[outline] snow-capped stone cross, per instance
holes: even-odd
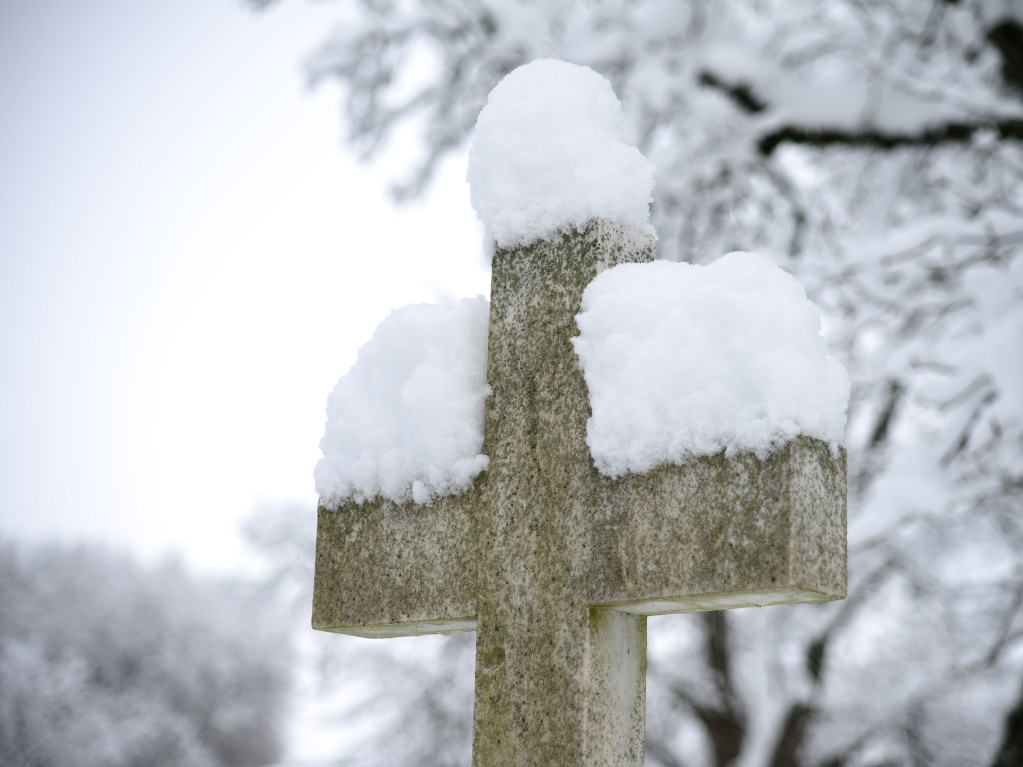
[[[799,436],[763,460],[752,454],[706,456],[612,479],[598,472],[586,441],[591,405],[573,343],[584,289],[599,273],[620,263],[652,261],[655,249],[653,236],[597,216],[586,224],[523,244],[502,246],[499,234],[493,260],[487,377],[491,392],[486,405],[483,451],[490,465],[464,493],[437,497],[429,506],[377,498],[319,510],[313,614],[314,628],[374,638],[476,630],[473,766],[642,765],[644,756],[647,615],[841,599],[846,594],[846,471],[844,454],[820,439]]]

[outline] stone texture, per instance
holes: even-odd
[[[846,588],[845,455],[833,457],[824,443],[802,437],[763,462],[751,456],[705,458],[611,481],[597,474],[584,441],[589,398],[571,343],[583,289],[599,271],[621,262],[652,260],[654,240],[609,222],[594,221],[585,231],[494,254],[488,377],[493,393],[488,401],[484,448],[491,466],[470,492],[422,507],[379,501],[319,513],[313,624],[317,628],[373,637],[477,629],[473,765],[642,765],[645,712],[646,615],[842,598]]]
[[[476,489],[462,495],[437,498],[431,506],[402,505],[380,498],[360,504],[351,501],[334,511],[321,507],[318,512],[317,546],[314,581],[313,628],[371,637],[385,637],[476,629],[476,554],[474,510],[482,507]]]

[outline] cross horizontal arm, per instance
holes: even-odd
[[[335,510],[319,508],[312,625],[317,629],[370,637],[387,637],[476,630],[476,572],[472,517],[474,504],[478,504],[478,490],[472,489],[459,495],[437,498],[430,506],[399,504],[380,498],[360,504],[350,502]]]
[[[590,603],[645,615],[842,599],[846,594],[846,463],[843,455],[835,461],[827,443],[801,436],[763,461],[750,453],[727,458],[723,454],[690,460],[681,466],[663,466],[643,475],[627,475],[615,481],[593,475],[594,538]]]

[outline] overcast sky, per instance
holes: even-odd
[[[98,539],[129,547],[149,559],[175,550],[200,568],[228,568],[239,562],[238,524],[260,503],[299,499],[315,510],[311,474],[323,428],[325,396],[388,311],[404,304],[486,293],[489,279],[480,254],[481,231],[469,204],[462,160],[449,163],[431,198],[411,210],[394,210],[386,194],[388,174],[406,163],[412,149],[398,146],[376,168],[359,167],[343,145],[339,95],[333,87],[307,90],[301,63],[328,31],[344,4],[285,0],[265,14],[253,14],[237,0],[3,0],[0,11],[0,532],[24,538]]]

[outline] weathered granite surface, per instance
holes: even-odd
[[[372,637],[477,630],[473,765],[642,765],[644,751],[646,615],[844,598],[846,591],[846,461],[819,441],[801,437],[769,458],[712,456],[612,481],[597,474],[584,440],[589,396],[571,343],[583,290],[599,271],[621,262],[653,260],[653,239],[605,221],[593,221],[585,231],[494,255],[487,379],[493,391],[487,405],[484,449],[491,466],[468,493],[436,500],[429,508],[380,500],[319,511],[313,615],[314,628]]]

